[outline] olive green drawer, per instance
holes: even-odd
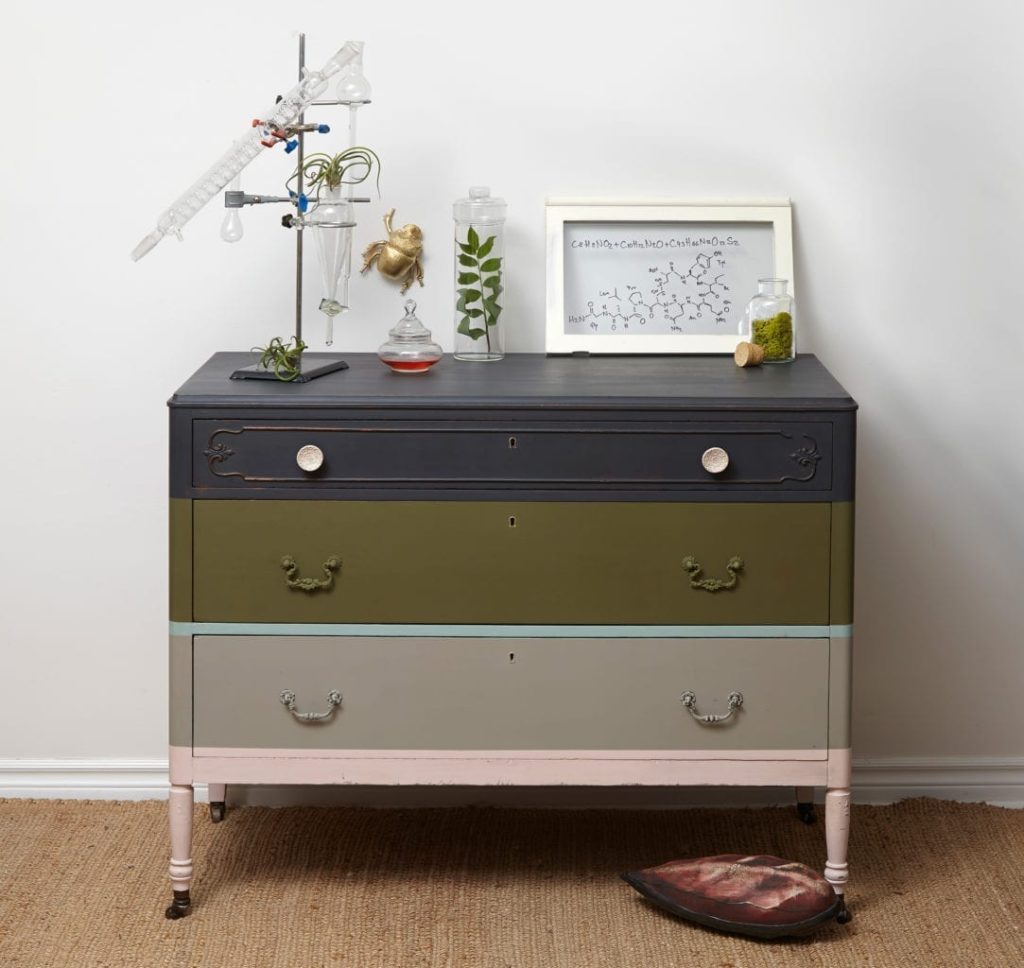
[[[193,619],[206,622],[319,623],[596,624],[829,624],[830,504],[652,503],[225,501],[193,501]],[[327,580],[324,564],[331,558],[337,567],[329,573],[330,587],[308,591],[289,586],[288,580]],[[732,587],[714,591],[692,585],[704,581],[731,582],[728,564],[735,557],[743,560]],[[687,558],[700,565],[700,573],[685,570]],[[293,571],[282,567],[285,558],[295,561]]]
[[[212,752],[237,749],[484,750],[794,750],[826,752],[828,731],[829,640],[823,639],[547,639],[230,636],[194,637],[194,745]],[[741,693],[742,704],[727,721],[711,726],[698,721],[680,699],[686,691],[694,694],[695,713],[726,715],[730,693]],[[296,713],[331,713],[320,722],[300,721],[280,700],[283,691],[293,692]],[[342,699],[333,709],[326,696],[334,689]]]

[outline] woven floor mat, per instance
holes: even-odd
[[[205,806],[196,808],[192,915],[174,923],[162,917],[169,898],[165,803],[0,800],[0,967],[5,968],[343,968],[454,966],[469,968],[754,968],[758,966],[929,966],[1024,966],[1024,811],[918,799],[887,807],[854,807],[851,849],[850,925],[830,924],[809,940],[765,942],[726,936],[673,919],[646,902],[618,878],[618,873],[684,857],[730,852],[772,854],[824,867],[823,823],[808,827],[784,809],[644,811],[515,810],[472,808],[404,810],[248,807],[229,810],[225,823],[211,825]]]

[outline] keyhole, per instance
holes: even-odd
[[[516,516],[509,516],[508,523],[510,528],[516,528]]]
[[[517,438],[514,436],[510,436],[508,439],[508,445],[509,449],[517,449]]]
[[[509,655],[509,659],[510,663],[514,663],[515,661],[515,653],[510,651]]]

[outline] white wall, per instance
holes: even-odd
[[[473,183],[489,183],[510,205],[508,324],[512,351],[543,349],[543,200],[547,194],[613,196],[790,196],[794,199],[802,348],[817,353],[860,402],[855,742],[861,758],[1024,755],[1022,593],[1024,454],[1021,437],[1024,320],[1020,313],[1024,192],[1022,5],[1015,0],[946,6],[920,0],[572,3],[201,3],[172,4],[22,4],[4,17],[4,130],[0,199],[3,473],[0,757],[161,757],[166,745],[166,398],[207,355],[289,332],[291,235],[276,226],[279,211],[247,211],[245,242],[229,248],[216,237],[222,212],[214,203],[188,226],[185,244],[167,240],[137,265],[127,255],[162,210],[293,77],[294,29],[306,29],[314,67],[344,38],[364,38],[376,102],[364,112],[360,132],[384,159],[383,202],[364,211],[356,243],[380,236],[379,214],[391,206],[426,230],[426,288],[415,293],[424,321],[451,346],[450,203]],[[339,332],[343,349],[374,349],[401,311],[396,291],[373,278],[354,282],[356,309]],[[275,193],[288,166],[278,151],[252,165],[245,188]]]

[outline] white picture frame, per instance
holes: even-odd
[[[619,200],[551,198],[546,201],[546,353],[551,354],[731,354],[742,337],[739,332],[744,307],[756,293],[756,279],[767,277],[788,278],[793,293],[792,213],[789,199],[706,201],[668,200]]]

